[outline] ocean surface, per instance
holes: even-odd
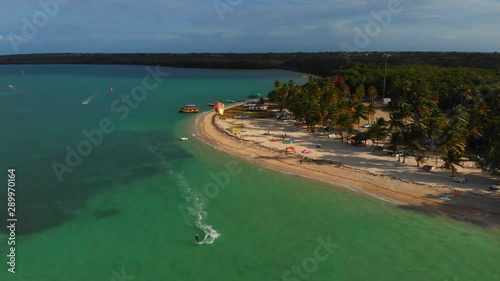
[[[157,80],[146,77],[158,69],[135,66],[52,65],[0,66],[0,106],[2,187],[0,191],[0,280],[39,281],[95,280],[112,281],[281,280],[353,281],[430,280],[500,280],[500,232],[494,229],[412,211],[337,187],[271,171],[219,151],[197,139],[193,127],[197,114],[181,114],[177,111],[185,104],[199,104],[202,110],[210,110],[208,102],[244,99],[253,93],[265,94],[272,89],[274,80],[305,82],[300,73],[275,70],[262,71],[161,68]],[[16,169],[16,256],[15,274],[8,272],[7,192],[7,168]],[[185,135],[189,141],[178,141]],[[195,242],[196,233],[202,242]]]

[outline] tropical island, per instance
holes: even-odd
[[[273,89],[257,102],[267,112],[250,112],[242,106],[228,110],[221,119],[209,114],[201,119],[202,132],[208,141],[266,166],[316,179],[339,182],[352,186],[361,186],[364,191],[392,201],[411,203],[415,206],[431,205],[444,212],[452,206],[455,215],[468,217],[472,214],[484,214],[480,220],[489,217],[488,222],[499,221],[500,207],[499,177],[500,157],[500,59],[499,53],[409,52],[384,54],[376,52],[352,53],[326,53],[189,54],[41,54],[0,56],[0,64],[91,64],[156,65],[178,67],[233,69],[282,69],[312,74],[304,85],[298,85],[293,81],[276,81]]]

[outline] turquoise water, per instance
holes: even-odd
[[[186,104],[195,103],[208,110],[207,103],[217,100],[240,99],[254,93],[263,94],[272,89],[274,80],[294,79],[302,84],[301,74],[283,71],[238,71],[161,68],[170,74],[123,118],[110,107],[112,103],[140,84],[147,73],[142,66],[55,66],[0,66],[1,168],[14,167],[17,175],[16,202],[16,274],[7,272],[6,227],[0,227],[0,280],[342,280],[499,280],[500,234],[497,230],[407,211],[384,202],[293,176],[285,175],[256,166],[216,150],[191,136],[194,116],[179,114],[177,109]],[[52,168],[54,161],[66,166],[67,146],[74,149],[86,138],[81,131],[97,129],[102,118],[109,118],[115,130],[102,136],[102,141],[59,181]],[[1,207],[1,225],[6,225],[6,207]],[[204,238],[208,238],[200,245],[195,243],[194,234]],[[0,200],[6,203],[6,182]],[[322,248],[322,241],[331,241],[328,249]],[[177,140],[182,136],[191,137],[186,143]],[[96,95],[86,106],[80,102]],[[27,75],[18,75],[22,69]],[[110,94],[110,86],[116,91]]]

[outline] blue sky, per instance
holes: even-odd
[[[28,53],[78,52],[292,52],[342,51],[342,46],[363,51],[472,51],[487,52],[500,51],[500,0],[402,0],[396,0],[185,0],[2,0],[0,35],[0,54]],[[381,12],[390,15],[390,20],[377,24],[372,14]],[[39,3],[57,3],[58,9],[53,13]],[[391,2],[396,8],[389,9]],[[36,27],[30,31],[29,26]]]

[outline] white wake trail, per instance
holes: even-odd
[[[90,101],[91,101],[97,96],[98,92],[93,95],[87,98],[80,103],[83,105],[85,105],[90,103]]]
[[[207,213],[204,209],[206,204],[199,198],[195,192],[191,187],[188,182],[186,177],[180,172],[174,170],[172,165],[168,162],[164,156],[158,153],[149,146],[149,150],[160,159],[163,168],[167,169],[167,172],[175,177],[183,196],[185,201],[186,201],[188,214],[191,221],[194,225],[204,232],[204,238],[197,244],[212,244],[221,234],[216,231],[214,227],[206,223],[205,220],[207,216]]]

